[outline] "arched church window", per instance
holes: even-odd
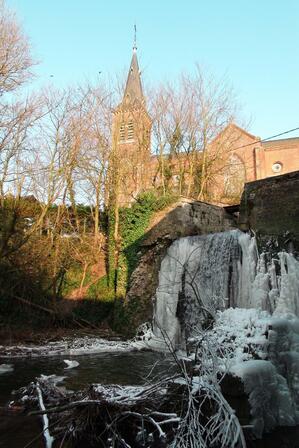
[[[133,140],[134,138],[134,126],[132,121],[128,122],[127,139],[129,140]]]
[[[125,139],[125,125],[126,124],[122,123],[121,122],[120,129],[119,133],[120,141],[124,141]]]

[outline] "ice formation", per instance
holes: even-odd
[[[299,424],[299,319],[293,315],[274,317],[268,312],[256,309],[231,308],[219,313],[214,327],[208,331],[207,339],[211,345],[221,347],[224,355],[222,369],[228,371],[242,379],[245,391],[248,395],[251,408],[253,430],[256,436],[260,437],[264,431],[269,431],[278,426],[291,426]]]
[[[164,344],[165,337],[169,344],[177,348],[182,347],[185,339],[192,335],[192,327],[196,327],[201,321],[209,315],[215,315],[216,310],[223,310],[230,307],[247,308],[254,308],[267,311],[275,316],[288,315],[299,315],[299,263],[292,254],[281,252],[278,259],[267,260],[264,253],[259,256],[255,238],[238,230],[207,235],[182,238],[175,241],[170,247],[162,262],[159,277],[159,285],[156,292],[155,302],[153,338],[152,345],[158,347]]]
[[[126,352],[134,350],[135,348],[129,341],[113,340],[109,340],[97,337],[83,336],[85,337],[71,338],[65,338],[61,340],[41,345],[34,345],[27,346],[23,345],[13,346],[0,346],[0,354],[2,358],[26,357],[31,358],[55,356],[76,356],[88,354],[92,354],[112,352]]]
[[[170,247],[161,265],[158,288],[156,292],[152,339],[146,342],[153,348],[162,349],[171,347],[176,349],[185,348],[189,341],[196,339],[196,328],[204,329],[211,315],[216,322],[214,327],[207,330],[209,343],[221,348],[223,355],[223,364],[222,368],[241,378],[251,406],[252,423],[255,434],[259,436],[277,426],[283,425],[290,426],[299,425],[299,263],[293,255],[282,251],[276,259],[272,259],[266,254],[259,255],[255,238],[236,230],[215,234],[183,238],[176,241]]]
[[[12,372],[14,369],[13,365],[9,364],[0,364],[0,375],[3,374]]]
[[[65,370],[74,368],[79,366],[79,362],[75,360],[65,360],[67,359],[63,360],[64,362],[64,363],[68,366],[64,368]]]
[[[238,305],[240,288],[238,275],[241,255],[241,248],[238,241],[239,231],[231,231],[222,233],[200,236],[187,237],[176,240],[168,250],[167,254],[162,262],[159,277],[159,284],[156,294],[156,301],[154,315],[154,333],[157,344],[164,339],[165,335],[173,346],[178,347],[183,342],[185,329],[181,323],[188,322],[189,329],[193,325],[197,325],[203,309],[209,313],[216,309],[223,309],[231,305]]]
[[[61,376],[53,374],[51,375],[47,375],[41,374],[40,376],[40,380],[49,382],[50,384],[55,386],[58,384],[62,383],[67,377],[65,376]]]

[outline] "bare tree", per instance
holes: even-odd
[[[155,176],[155,185],[161,185],[163,194],[165,195],[167,190],[167,168],[168,162],[167,158],[169,138],[169,115],[171,100],[171,93],[167,87],[167,86],[160,85],[157,89],[152,91],[150,94],[151,99],[150,110],[153,122],[153,144],[158,160],[158,164]]]
[[[92,86],[87,84],[80,93],[83,98],[82,104],[85,128],[82,138],[82,146],[79,154],[78,167],[79,188],[82,195],[88,202],[90,206],[91,214],[94,224],[94,232],[95,240],[99,239],[100,215],[100,210],[104,208],[104,204],[107,203],[108,189],[107,181],[108,171],[108,166],[111,143],[111,95],[105,86]]]
[[[216,81],[213,77],[201,70],[197,65],[194,75],[182,74],[177,83],[172,85],[168,83],[158,89],[151,95],[152,101],[151,108],[153,120],[154,142],[158,159],[158,173],[157,184],[162,188],[164,195],[167,189],[188,196],[203,200],[209,196],[209,188],[213,180],[228,167],[228,155],[232,147],[232,141],[235,145],[237,140],[226,134],[216,142],[216,138],[234,121],[237,111],[233,91],[225,80]]]
[[[29,189],[29,180],[27,168],[27,164],[32,155],[31,141],[34,126],[44,113],[43,106],[39,95],[23,98],[18,93],[21,86],[32,77],[31,69],[34,63],[31,56],[29,43],[14,15],[6,6],[4,1],[0,1],[0,196],[2,212],[5,217],[5,221],[3,225],[5,229],[1,234],[1,255],[12,249],[9,243],[16,227],[20,207],[19,200],[22,194]],[[23,239],[19,238],[14,250],[26,241],[41,219],[37,219],[33,226],[27,232]],[[10,198],[5,205],[5,195],[10,193]],[[42,209],[40,218],[46,212]]]
[[[39,99],[27,98],[24,100],[16,97],[17,89],[32,77],[31,69],[34,63],[31,55],[29,43],[27,38],[23,32],[15,16],[6,6],[4,0],[0,0],[0,193],[2,200],[4,193],[4,184],[10,175],[10,182],[21,176],[16,165],[21,159],[20,153],[25,150],[28,140],[28,134],[35,120],[39,117],[40,109],[40,104]],[[22,170],[19,163],[18,168]]]
[[[34,63],[31,53],[29,42],[17,20],[15,14],[7,8],[4,0],[0,0],[0,98],[4,93],[14,91],[33,76],[32,75],[31,69]]]
[[[35,95],[22,100],[18,100],[14,102],[5,104],[0,110],[0,195],[2,199],[8,190],[13,194],[20,192],[20,181],[26,177],[26,166],[32,158],[32,138],[34,138],[34,127],[45,113],[42,100],[39,95]]]

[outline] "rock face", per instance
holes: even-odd
[[[299,171],[295,172],[260,180],[245,184],[240,206],[239,227],[242,231],[251,229],[256,232],[261,243],[272,241],[273,245],[281,249],[285,249],[297,252],[299,251]]]
[[[178,238],[188,236],[220,232],[236,228],[236,224],[232,216],[221,207],[201,202],[187,200],[183,200],[175,204],[169,209],[165,210],[157,215],[151,225],[141,245],[141,255],[139,263],[132,275],[130,285],[125,302],[134,309],[132,326],[136,327],[141,323],[152,318],[153,313],[152,300],[158,285],[158,275],[162,259],[165,256],[167,248]]]

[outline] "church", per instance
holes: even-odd
[[[299,170],[299,137],[268,140],[264,140],[246,131],[232,122],[227,125],[207,146],[207,157],[212,160],[216,153],[221,155],[214,165],[213,172],[206,181],[205,190],[205,195],[195,194],[196,189],[178,190],[179,176],[178,161],[171,161],[171,171],[167,179],[167,187],[168,191],[208,202],[223,204],[238,204],[245,183],[298,170]],[[119,205],[127,205],[136,199],[139,193],[153,189],[158,190],[162,188],[160,175],[161,163],[158,156],[154,155],[151,150],[151,137],[152,121],[147,109],[146,102],[143,91],[137,56],[137,47],[134,43],[133,53],[122,100],[113,113],[112,140],[112,152],[116,157],[119,175],[118,184],[120,198]],[[185,171],[185,183],[197,182],[195,178],[191,180],[190,167],[186,156],[183,154],[178,157],[187,167]],[[202,168],[203,151],[198,151],[198,166]],[[169,161],[167,155],[162,155],[170,168]]]

